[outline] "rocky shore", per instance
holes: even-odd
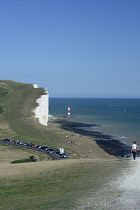
[[[92,129],[89,128],[93,127],[91,128],[98,126],[95,124],[90,124],[78,122],[71,121],[70,119],[66,118],[62,118],[58,120],[56,120],[56,123],[59,123],[62,130],[63,129],[69,131],[71,131],[81,135],[90,137],[91,139],[93,138],[95,142],[96,140],[97,145],[110,155],[113,155],[117,157],[129,157],[130,155],[131,148],[127,145],[118,140],[112,139],[114,138],[110,135],[106,135],[100,132],[95,131]]]

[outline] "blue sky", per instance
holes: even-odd
[[[36,83],[41,87],[46,88],[49,92],[51,97],[81,97],[104,98],[140,98],[140,6],[140,0],[0,0],[0,79],[5,80],[12,80],[25,83]]]

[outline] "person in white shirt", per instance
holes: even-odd
[[[134,140],[131,151],[133,155],[133,159],[135,160],[136,158],[136,154],[138,150],[137,151],[138,147],[135,141]]]

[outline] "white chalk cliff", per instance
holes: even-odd
[[[47,126],[48,121],[49,109],[49,96],[48,91],[45,90],[44,95],[40,95],[42,96],[35,101],[39,104],[39,107],[38,105],[34,111],[35,115],[35,118],[38,118],[40,123],[43,125]],[[34,86],[33,84],[34,88],[38,88],[38,86],[34,84]]]

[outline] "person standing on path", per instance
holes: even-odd
[[[135,160],[136,159],[136,155],[138,147],[135,141],[134,140],[131,151],[133,155],[133,159]]]

